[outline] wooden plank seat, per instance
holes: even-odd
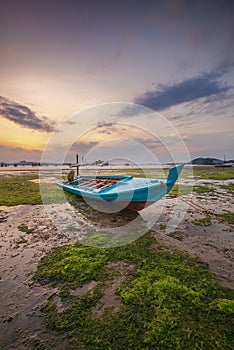
[[[94,180],[90,180],[86,181],[80,182],[77,184],[85,187],[88,187],[93,184],[96,184],[96,181]]]
[[[90,188],[101,189],[103,189],[119,182],[121,179],[108,179],[96,178],[92,179],[83,178],[85,179],[80,179],[78,185],[79,186]]]

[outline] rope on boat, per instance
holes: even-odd
[[[161,180],[158,181],[161,183],[166,189],[167,187],[168,193],[171,189],[171,187],[167,186],[167,184]]]

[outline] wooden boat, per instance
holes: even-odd
[[[185,164],[170,168],[167,180],[163,180],[147,178],[136,178],[132,176],[77,176],[74,181],[70,182],[66,181],[59,182],[56,184],[64,190],[90,200],[100,201],[101,200],[111,204],[119,205],[123,208],[127,208],[135,211],[139,211],[154,203],[167,194],[174,185]]]

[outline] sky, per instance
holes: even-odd
[[[187,1],[183,0],[147,1],[102,1],[68,1],[36,1],[15,0],[1,4],[0,19],[0,123],[1,127],[0,152],[0,161],[40,160],[43,152],[50,152],[50,158],[59,161],[58,149],[67,160],[73,160],[75,151],[88,160],[98,158],[105,159],[123,157],[124,149],[128,153],[125,159],[131,159],[135,162],[145,162],[150,160],[135,145],[146,147],[162,162],[171,160],[170,154],[177,148],[177,161],[185,159],[184,149],[176,146],[176,142],[170,142],[176,135],[180,135],[188,150],[191,157],[212,157],[234,159],[234,118],[234,5],[233,1]],[[114,117],[106,106],[113,103],[123,103]],[[163,117],[170,126],[167,133],[163,128]],[[66,138],[62,131],[63,127],[70,136]],[[147,113],[149,108],[156,113]],[[121,149],[119,156],[116,150]],[[141,107],[133,108],[134,104]]]

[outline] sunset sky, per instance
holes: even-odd
[[[75,130],[69,118],[82,110],[105,103],[118,102],[135,103],[152,109],[167,119],[181,135],[192,157],[205,156],[234,159],[234,20],[234,1],[187,1],[183,0],[147,1],[93,1],[34,1],[12,0],[1,4],[0,17],[0,112],[1,120],[0,161],[40,160],[43,149],[57,128],[67,120],[71,135]],[[128,120],[133,126],[123,135],[122,129],[113,125],[113,121],[96,114],[96,128],[79,140],[81,155],[85,156],[88,151],[102,142],[118,138],[137,140],[145,145],[151,143],[151,151],[157,152],[146,133],[134,129],[134,119],[130,114],[126,114],[124,121]],[[82,120],[83,130],[90,128],[88,117]],[[160,125],[157,130],[152,130],[155,136],[161,136]],[[122,122],[121,117],[116,117],[114,122]],[[116,147],[110,143],[109,150]],[[59,147],[64,147],[62,138]],[[169,161],[165,153],[164,161]],[[179,159],[183,160],[182,152]]]

